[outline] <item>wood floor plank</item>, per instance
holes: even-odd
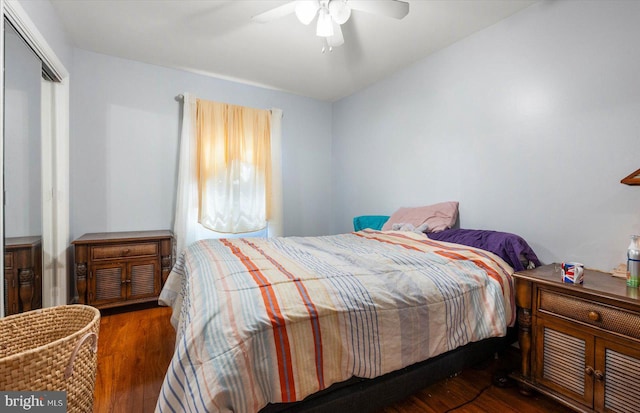
[[[144,412],[153,412],[161,389],[163,379],[169,365],[170,360],[172,356],[175,343],[175,332],[169,323],[166,322],[171,314],[170,308],[161,308],[160,311],[154,312],[153,318],[149,320],[147,334],[151,337],[157,338],[154,340],[147,340],[144,353],[143,368],[146,378],[143,384]]]
[[[171,309],[164,307],[154,307],[128,311],[109,313],[103,312],[99,336],[98,369],[95,394],[94,413],[120,413],[125,412],[150,413],[154,411],[163,379],[172,356],[175,342],[175,332],[170,323]],[[382,410],[377,413],[485,413],[489,412],[520,413],[570,413],[570,410],[541,395],[526,397],[520,394],[517,387],[501,388],[492,384],[492,376],[496,371],[514,369],[519,363],[517,351],[513,350],[500,359],[490,361],[478,367],[466,370],[456,376],[445,379],[421,390],[414,395]]]
[[[95,391],[96,399],[94,403],[94,413],[108,413],[114,410],[111,403],[113,391],[113,386],[114,380],[113,375],[115,371],[115,368],[113,364],[113,356],[104,352],[100,353],[100,347],[99,345],[96,383],[95,386]],[[100,340],[104,340],[104,336],[100,335]]]

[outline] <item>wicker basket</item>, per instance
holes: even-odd
[[[92,412],[96,373],[97,349],[100,315],[96,308],[82,305],[67,305],[26,312],[0,319],[0,391],[67,391],[67,412]]]

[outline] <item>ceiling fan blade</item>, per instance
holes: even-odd
[[[328,7],[330,14],[335,22],[339,24],[343,24],[350,19],[351,12],[351,8],[347,4],[347,0],[333,0],[328,3]]]
[[[379,0],[375,1],[359,0],[349,0],[348,4],[353,10],[357,10],[374,14],[382,15],[399,19],[404,18],[409,12],[409,3],[398,0]]]
[[[327,43],[330,48],[341,46],[344,42],[344,39],[342,31],[340,25],[334,22],[334,35],[327,38]]]
[[[296,1],[291,1],[289,2],[277,7],[256,15],[251,18],[254,21],[260,23],[265,23],[273,20],[278,19],[287,15],[295,12],[296,6]]]
[[[303,24],[308,25],[312,22],[318,12],[320,8],[320,4],[318,0],[297,0],[296,3],[295,12],[297,17]]]

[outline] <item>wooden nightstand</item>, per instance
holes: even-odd
[[[42,304],[42,240],[40,236],[30,236],[26,237],[5,238],[4,255],[5,303],[5,315],[10,315],[41,308]]]
[[[105,308],[152,301],[156,300],[173,264],[172,254],[173,246],[173,234],[169,231],[139,231],[132,232],[92,233],[84,235],[73,242],[75,250],[75,276],[79,303],[91,305],[100,308]]]
[[[583,285],[563,284],[559,271],[553,271],[560,266],[554,264],[515,273],[516,301],[518,308],[519,339],[522,356],[521,372],[517,377],[524,392],[530,389],[535,389],[580,412],[640,412],[640,304],[638,288],[627,288],[625,280],[602,272],[585,270]]]

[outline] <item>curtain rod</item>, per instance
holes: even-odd
[[[178,100],[182,100],[184,99],[184,95],[182,94],[177,94],[179,95],[175,96],[175,100],[180,101]],[[270,109],[268,110],[272,113],[273,111]],[[284,114],[283,113],[282,118],[284,118]]]

